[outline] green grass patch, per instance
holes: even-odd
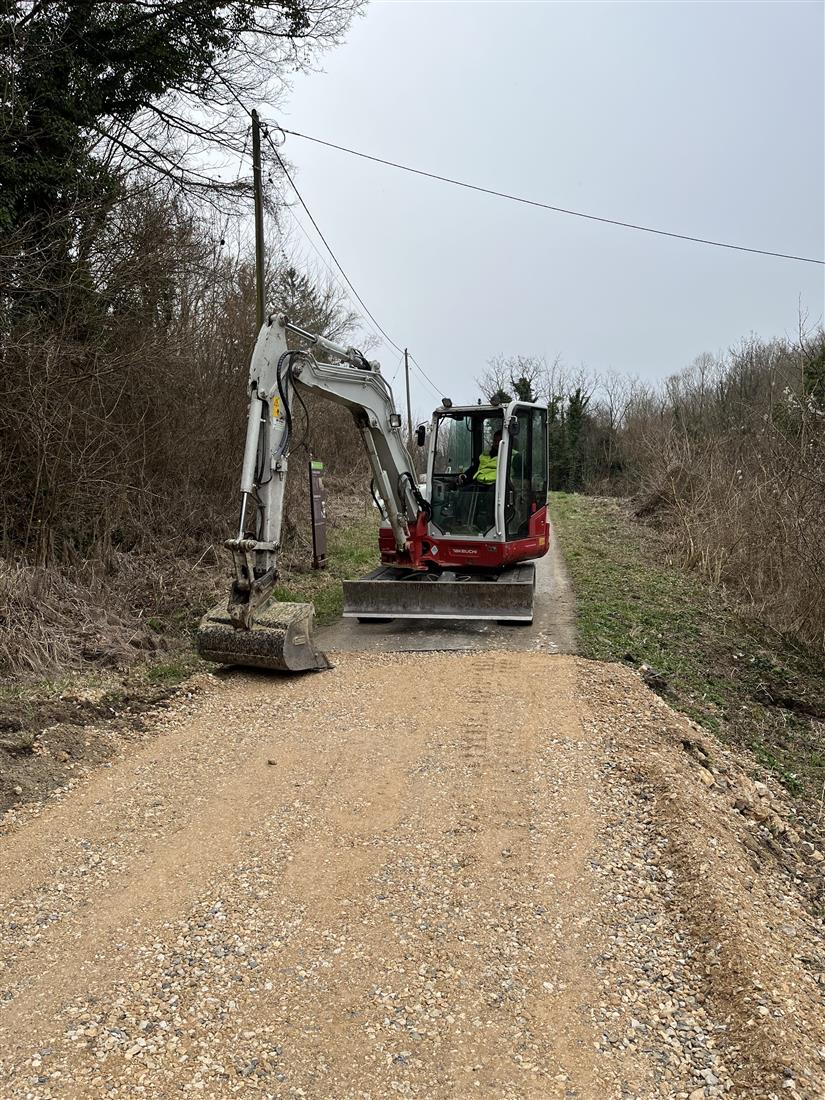
[[[320,625],[328,624],[341,616],[343,604],[342,580],[359,577],[379,565],[378,544],[378,525],[376,517],[372,513],[361,520],[343,527],[328,529],[328,566],[323,570],[308,569],[283,571],[274,595],[277,600],[295,602],[312,602],[315,608],[316,622]]]
[[[665,541],[656,531],[634,520],[619,501],[555,493],[550,498],[552,521],[570,572],[577,601],[577,622],[581,654],[592,659],[650,665],[668,684],[660,693],[675,707],[731,743],[744,745],[795,794],[819,796],[825,776],[825,662],[820,655],[738,610],[727,594],[671,562]]]
[[[145,681],[153,685],[163,687],[172,687],[182,682],[198,670],[208,666],[193,652],[185,650],[171,659],[163,661],[158,661],[146,666],[144,674]]]

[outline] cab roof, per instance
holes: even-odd
[[[546,404],[539,402],[528,402],[516,399],[506,404],[476,404],[463,406],[457,405],[446,406],[442,405],[435,409],[434,415],[452,415],[456,414],[469,415],[488,415],[508,412],[515,407],[540,408],[547,408]]]

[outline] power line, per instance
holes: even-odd
[[[431,384],[422,376],[422,380],[427,388],[431,391],[436,398],[440,404],[442,399],[437,389]]]
[[[392,340],[368,308],[347,275],[306,204],[277,150],[266,125],[262,123],[262,131],[287,179],[292,187],[301,205],[309,218],[347,285],[363,308],[377,330],[391,346],[397,350],[403,359],[404,353],[400,346]],[[237,93],[219,72],[210,65],[215,74],[244,113],[251,119],[253,114]],[[287,207],[296,223],[317,254],[321,257],[316,246],[291,208]],[[439,396],[436,388],[430,383],[435,394]],[[246,153],[246,142],[242,152]],[[277,128],[283,132],[282,127]],[[416,365],[422,373],[420,366]]]
[[[306,229],[291,206],[287,203],[285,208],[304,237],[313,250],[326,271],[341,289],[349,300],[353,300],[347,286],[342,282],[338,272],[331,267]],[[382,336],[376,324],[367,321],[368,329],[375,336],[379,343],[389,347],[386,336]],[[403,352],[401,352],[397,367],[390,384],[393,384],[403,361]]]
[[[347,286],[342,282],[338,272],[332,268],[298,217],[294,209],[289,204],[285,204],[285,208],[304,237],[315,253],[323,267],[340,288],[348,299],[352,302],[353,300]],[[381,335],[377,327],[367,322],[370,331],[376,338],[380,344],[386,345],[386,341]]]
[[[441,399],[441,395],[437,388],[411,353],[409,353],[409,357],[415,366],[419,373],[427,383],[440,401]]]
[[[403,349],[393,341],[369,309],[349,278],[304,200],[277,149],[267,129],[263,129],[264,135],[270,146],[286,178],[290,184],[300,203],[345,281],[368,316],[373,322],[384,337],[398,352],[403,353]]]
[[[393,375],[390,382],[390,386],[394,384],[399,372],[401,365],[404,360],[404,356],[403,351],[398,361]]]
[[[336,272],[331,268],[291,207],[287,206],[287,209],[306,240],[315,252],[323,266],[332,278],[336,280],[346,293],[347,288],[341,282]],[[390,381],[390,386],[394,385],[401,367],[404,361],[404,354],[401,352],[392,377]],[[437,389],[430,382],[416,361],[415,365],[440,401],[440,395]],[[382,344],[386,342],[380,337],[377,329],[373,328],[374,333]],[[413,359],[412,354],[409,359]]]
[[[553,212],[647,233],[720,248],[825,266],[825,260],[744,246],[716,240],[703,238],[591,214],[534,200],[419,169],[301,133],[284,127],[280,127],[283,133],[377,163],[447,184]]]
[[[403,355],[402,349],[390,338],[371,313],[347,276],[303,199],[278,152],[265,123],[261,122],[261,129],[287,179],[341,274],[354,295],[376,327],[376,334],[381,333],[386,341]],[[253,113],[218,70],[210,64],[210,68],[229,93],[231,97],[246,115],[251,119]],[[330,270],[321,256],[316,246],[293,211],[287,206],[297,225],[326,267]]]
[[[343,291],[346,297],[351,301],[350,293],[338,274],[328,263],[291,206],[287,204],[286,208],[298,228],[317,256],[323,266],[330,276]],[[369,329],[382,345],[387,343],[373,324]],[[403,352],[401,358],[403,361]]]
[[[436,398],[439,404],[441,404],[442,398],[437,389],[429,383],[424,380],[426,385],[431,391]]]

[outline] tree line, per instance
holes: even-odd
[[[654,523],[669,536],[675,552],[688,567],[698,569],[716,584],[728,586],[780,628],[825,649],[825,334],[820,326],[808,330],[803,317],[797,338],[761,339],[752,335],[722,355],[701,354],[691,365],[653,386],[615,373],[599,376],[535,358],[519,356],[494,358],[478,382],[487,399],[501,401],[513,396],[546,400],[550,413],[551,489],[628,497],[640,518]]]
[[[228,230],[241,210],[252,208],[246,104],[253,94],[276,103],[292,73],[341,40],[360,0],[284,0],[226,4],[141,0],[106,5],[85,0],[30,1],[3,5],[0,31],[5,64],[0,77],[0,549],[7,558],[46,565],[88,559],[113,560],[116,552],[220,537],[236,511],[236,478],[246,413],[245,383],[255,332],[254,266],[249,245]],[[358,320],[336,287],[290,260],[286,239],[277,227],[266,275],[267,301],[305,325],[342,340],[353,333]],[[338,449],[341,472],[358,463],[338,410],[326,409],[314,439],[321,458]],[[267,171],[267,205],[272,223],[279,225],[282,180]],[[217,158],[233,158],[238,171],[224,172]]]

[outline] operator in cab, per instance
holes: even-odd
[[[495,431],[489,454],[481,453],[476,461],[464,472],[458,476],[457,481],[458,486],[466,486],[474,488],[493,488],[496,482],[498,454],[502,438],[502,431]]]

